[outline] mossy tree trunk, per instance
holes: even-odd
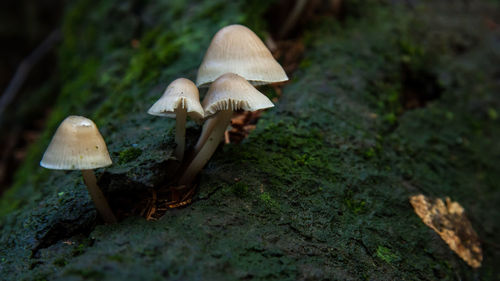
[[[330,17],[316,18],[304,30],[305,54],[290,83],[285,86],[276,107],[264,113],[255,130],[240,144],[228,144],[219,149],[200,175],[198,192],[190,206],[170,211],[155,222],[134,215],[112,225],[101,224],[78,172],[47,172],[37,167],[39,158],[57,124],[70,113],[94,118],[107,142],[115,165],[97,172],[100,185],[115,210],[123,210],[139,204],[142,196],[160,187],[176,176],[168,160],[173,158],[175,121],[146,115],[146,111],[169,82],[179,77],[193,78],[212,34],[224,25],[243,22],[263,36],[265,7],[256,1],[156,1],[146,4],[135,1],[79,1],[67,9],[60,57],[64,85],[42,140],[32,148],[15,184],[1,201],[0,274],[4,280],[138,280],[173,279],[229,280],[240,279],[273,280],[371,280],[500,279],[495,263],[500,259],[499,246],[500,161],[500,131],[498,121],[500,48],[498,27],[493,20],[499,13],[498,5],[487,0],[468,5],[455,1],[451,4],[418,2],[412,7],[366,1],[345,1],[343,22]],[[483,242],[484,262],[479,270],[470,269],[444,242],[415,215],[407,197],[418,193],[438,197],[448,196],[462,204]],[[193,146],[201,127],[188,121],[186,134],[187,146]],[[273,96],[271,87],[262,90]]]

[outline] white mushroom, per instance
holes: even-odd
[[[198,71],[196,85],[200,87],[206,87],[222,75],[226,73],[234,73],[240,75],[254,85],[260,85],[278,82],[287,81],[288,77],[283,69],[273,57],[271,53],[257,35],[248,28],[242,25],[229,25],[218,31],[213,38]]]
[[[94,122],[87,118],[79,116],[69,116],[59,126],[43,156],[40,164],[43,168],[58,170],[81,170],[85,184],[92,199],[97,209],[106,223],[113,223],[117,221],[106,199],[97,184],[96,178],[93,169],[109,166],[112,162],[105,143]]]
[[[185,146],[185,127],[187,115],[196,120],[203,119],[204,112],[199,101],[199,93],[195,84],[190,80],[183,78],[179,78],[169,84],[161,98],[148,110],[148,114],[166,117],[176,118],[176,136],[175,138],[177,146],[175,152],[176,157],[179,161],[183,161]]]

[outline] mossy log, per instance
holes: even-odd
[[[498,18],[500,7],[492,1],[431,1],[408,1],[413,6],[364,1],[344,1],[342,20],[330,16],[316,17],[305,26],[300,39],[306,51],[290,82],[284,86],[276,108],[266,111],[249,137],[241,143],[222,145],[199,176],[197,193],[189,206],[171,210],[154,222],[134,214],[113,225],[102,225],[78,172],[45,171],[38,167],[40,157],[57,125],[70,113],[94,119],[106,140],[114,165],[97,171],[99,183],[114,210],[132,208],[144,196],[175,178],[173,160],[175,121],[145,114],[169,82],[179,77],[193,78],[212,36],[219,28],[232,23],[244,23],[263,37],[267,26],[263,16],[269,5],[253,1],[113,1],[78,0],[67,9],[63,27],[64,39],[60,52],[62,90],[40,141],[32,147],[24,165],[16,176],[16,182],[0,201],[0,275],[2,280],[376,280],[499,280],[500,207],[500,129],[498,116],[500,49]],[[441,198],[448,196],[462,204],[482,242],[484,257],[482,268],[472,270],[441,239],[416,216],[407,198],[418,193]],[[187,122],[187,146],[192,146],[202,128],[193,122]],[[272,87],[263,87],[265,94],[277,96]]]

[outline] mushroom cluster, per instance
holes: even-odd
[[[190,184],[196,175],[208,161],[215,151],[218,145],[221,141],[227,128],[230,123],[233,112],[238,110],[253,111],[273,107],[273,103],[264,95],[257,90],[246,80],[237,74],[231,73],[226,73],[215,80],[211,85],[203,101],[203,107],[205,111],[205,117],[212,117],[207,120],[195,148],[195,156],[189,165],[179,181],[180,184]]]
[[[170,83],[158,101],[154,103],[148,111],[149,114],[158,116],[176,118],[175,157],[180,163],[178,186],[190,187],[196,176],[209,160],[220,143],[235,111],[255,111],[273,107],[273,103],[263,94],[253,87],[288,80],[286,73],[256,34],[243,25],[230,25],[219,30],[212,40],[197,74],[196,85],[188,79],[180,78]],[[92,199],[103,220],[108,224],[118,221],[98,185],[93,169],[109,166],[112,162],[105,143],[95,124],[92,120],[79,116],[69,116],[61,123],[41,160],[40,165],[45,168],[63,170],[81,170],[85,184]],[[198,122],[205,121],[201,134],[189,157],[185,156],[185,140],[186,120],[188,116]],[[198,87],[210,87],[201,104],[200,102]]]
[[[235,111],[241,110],[248,111],[255,111],[272,107],[273,103],[263,94],[253,87],[288,80],[286,73],[257,35],[248,28],[242,25],[230,25],[219,30],[214,36],[198,70],[196,82],[197,87],[210,87],[201,105],[197,101],[196,108],[202,108],[204,123],[201,134],[193,150],[193,156],[188,159],[180,166],[185,167],[179,179],[179,185],[189,186],[199,172],[212,156],[221,141]],[[171,104],[158,107],[159,103],[166,98],[168,92],[177,97],[189,95],[194,97],[194,91],[198,97],[198,91],[191,86],[187,89],[179,87],[176,93],[172,90],[180,79],[170,84],[162,98],[154,104],[148,112],[157,116],[162,112],[172,114],[172,108],[185,107],[178,99],[170,99]],[[183,162],[185,126],[177,121],[176,134],[177,149],[176,154],[178,160]],[[184,111],[195,111],[186,107]],[[195,101],[190,99],[193,103],[194,108]],[[178,113],[176,119],[180,119]]]

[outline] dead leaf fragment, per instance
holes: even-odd
[[[256,111],[252,112],[237,112],[231,120],[231,130],[226,131],[225,138],[225,143],[239,143],[250,134],[250,132],[256,128],[256,124],[261,115],[262,111]]]
[[[424,223],[438,233],[443,240],[447,243],[452,250],[456,253],[471,267],[476,268],[481,267],[482,257],[482,251],[478,236],[473,229],[471,224],[465,215],[464,209],[459,203],[451,201],[447,196],[446,200],[446,204],[439,198],[435,199],[429,198],[420,194],[410,197],[410,202],[414,209],[416,214],[421,218]]]
[[[145,200],[139,213],[139,215],[146,218],[146,220],[157,220],[163,216],[169,209],[173,209],[177,208],[184,207],[192,203],[192,199],[194,195],[196,189],[196,185],[190,186],[183,185],[179,186],[164,186],[158,189],[151,189],[151,195]]]

